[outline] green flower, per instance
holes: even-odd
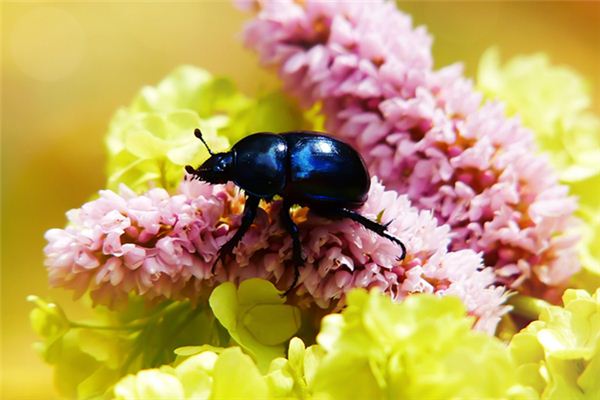
[[[224,349],[220,354],[208,350],[190,357],[175,367],[164,366],[159,369],[153,369],[141,371],[135,375],[129,375],[117,383],[114,390],[115,398],[125,400],[174,399],[266,399],[268,395],[268,387],[264,378],[260,373],[250,357],[242,353],[238,347]]]
[[[580,255],[584,269],[574,276],[572,282],[576,287],[584,289],[590,292],[594,292],[598,288],[600,288],[600,207],[594,208],[582,206],[579,211],[579,215],[585,222],[581,228]],[[600,187],[600,181],[597,186]]]
[[[289,359],[281,358],[274,359],[268,373],[263,376],[251,357],[243,353],[240,348],[235,347],[224,349],[204,346],[176,350],[181,357],[172,365],[166,365],[159,368],[141,371],[134,375],[129,375],[123,378],[115,385],[114,394],[117,399],[127,400],[162,399],[259,399],[277,398],[298,399],[310,398],[312,394],[308,390],[323,353],[322,349],[317,345],[306,348],[300,339],[294,337],[289,345]]]
[[[223,339],[213,315],[205,309],[192,307],[189,302],[166,302],[151,308],[145,307],[143,301],[132,297],[128,303],[128,308],[117,312],[108,310],[102,307],[96,307],[92,318],[85,321],[70,321],[57,304],[47,302],[35,296],[27,298],[37,306],[29,313],[33,328],[42,340],[33,346],[46,362],[54,366],[55,385],[59,393],[68,398],[105,398],[110,392],[111,387],[125,374],[135,372],[141,369],[158,366],[175,361],[174,349],[184,345],[194,345],[208,343],[219,345],[230,338]]]
[[[76,323],[69,320],[58,305],[44,301],[36,296],[29,296],[28,300],[37,306],[30,312],[30,321],[35,331],[42,338],[41,342],[34,343],[34,347],[47,363],[54,365],[54,377],[55,385],[59,393],[70,398],[80,398],[101,397],[106,391],[119,377],[118,366],[125,361],[125,350],[130,345],[132,340],[127,331],[108,331],[88,329],[91,324]]]
[[[317,340],[326,353],[317,370],[312,389],[316,393],[332,399],[363,398],[388,398],[421,399],[530,397],[534,394],[531,389],[518,386],[513,363],[503,344],[497,339],[472,330],[473,318],[467,317],[464,307],[458,298],[423,295],[411,296],[401,303],[394,303],[387,297],[374,292],[355,290],[348,295],[348,307],[340,314],[333,314],[325,317]]]
[[[495,338],[472,330],[473,318],[467,316],[464,307],[458,298],[423,295],[411,296],[402,303],[393,303],[390,298],[375,291],[353,290],[348,297],[348,307],[340,314],[331,314],[325,317],[316,345],[307,347],[299,338],[293,338],[289,343],[287,358],[279,357],[272,360],[269,369],[262,375],[255,360],[236,347],[224,349],[208,346],[177,348],[178,360],[170,365],[127,376],[116,385],[114,393],[118,399],[139,399],[150,396],[157,398],[200,398],[223,399],[233,398],[340,399],[377,399],[392,398],[415,399],[482,398],[537,399],[538,380],[531,379],[523,384],[518,383],[515,363],[505,345]],[[253,304],[276,304],[282,306],[277,290],[264,281],[252,280],[237,292],[227,284],[221,285],[211,304],[216,311],[224,308],[237,311],[218,318],[238,338],[243,336],[229,327],[236,325],[241,331],[246,297],[250,296]],[[276,331],[278,312],[271,308]],[[271,325],[260,317],[261,323],[265,328]],[[277,294],[279,301],[274,301],[273,294]]]
[[[507,111],[512,114],[518,114],[526,126],[532,129],[542,150],[548,152],[563,181],[572,182],[583,180],[600,174],[600,165],[597,161],[600,157],[600,119],[588,110],[591,103],[588,86],[582,77],[570,68],[552,66],[545,54],[515,57],[501,67],[498,49],[492,48],[485,52],[480,60],[477,83],[480,89],[491,99],[501,99],[506,105]]]
[[[255,278],[243,281],[237,289],[232,282],[223,283],[212,291],[209,301],[212,310],[222,326],[226,328],[232,339],[254,358],[262,370],[265,370],[273,359],[284,355],[285,345],[290,338],[296,333],[300,326],[300,312],[297,307],[284,304],[285,300],[271,282]]]
[[[319,345],[314,345],[307,348],[300,338],[293,338],[290,342],[288,350],[288,358],[278,358],[272,361],[268,372],[266,376],[270,391],[274,397],[281,398],[297,398],[302,399],[310,397],[315,375],[322,359],[324,355],[324,351]]]
[[[550,306],[543,310],[538,321],[532,323],[513,338],[510,344],[511,353],[518,366],[517,374],[522,384],[534,387],[543,399],[596,399],[600,398],[600,338],[600,289],[591,297],[586,291],[569,289],[563,296],[564,307]]]
[[[142,370],[135,376],[130,375],[126,377],[117,384],[115,388],[115,397],[118,399],[129,399],[134,400],[152,399],[161,400],[180,399],[184,398],[184,392],[182,384],[172,372],[170,367],[163,367],[160,369]]]
[[[243,136],[256,131],[281,131],[302,128],[305,124],[295,105],[278,93],[271,93],[253,100],[238,92],[232,82],[226,79],[213,77],[204,70],[189,66],[181,66],[156,85],[143,88],[129,107],[121,108],[112,119],[106,139],[108,154],[108,188],[115,189],[121,182],[139,191],[158,186],[171,190],[179,184],[184,175],[183,167],[187,164],[198,165],[208,157],[208,153],[201,143],[193,134],[194,128],[200,128],[206,140],[214,151],[223,151]]]

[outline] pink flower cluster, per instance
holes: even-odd
[[[47,232],[46,263],[52,285],[70,288],[80,295],[89,290],[95,302],[114,306],[126,300],[129,293],[136,293],[155,300],[189,298],[197,300],[210,292],[210,288],[223,281],[238,281],[252,277],[266,278],[285,290],[292,280],[291,238],[278,224],[279,201],[262,204],[255,222],[227,262],[218,265],[213,276],[211,269],[218,250],[239,226],[245,198],[233,185],[215,186],[189,181],[183,183],[179,194],[171,196],[164,189],[154,189],[140,196],[122,186],[120,195],[108,190],[99,192],[101,197],[67,213],[70,224],[66,229],[52,229]],[[331,310],[339,307],[344,293],[354,287],[379,288],[398,300],[412,293],[423,292],[460,296],[472,314],[478,317],[477,328],[492,333],[505,308],[502,304],[505,298],[504,287],[493,287],[494,275],[491,269],[483,267],[481,257],[469,249],[448,253],[449,231],[448,226],[438,226],[431,212],[411,208],[408,198],[386,190],[374,178],[367,203],[359,210],[363,215],[392,222],[388,230],[402,239],[408,248],[408,255],[402,262],[396,259],[401,253],[399,247],[349,220],[333,221],[314,216],[301,207],[293,211],[293,217],[299,225],[305,265],[300,272],[299,284],[291,295],[291,301],[308,309],[314,304]]]
[[[246,44],[257,51],[265,64],[276,66],[287,88],[306,105],[320,104],[325,115],[327,132],[339,135],[361,151],[372,174],[378,176],[387,187],[407,194],[414,205],[421,209],[432,210],[440,223],[449,223],[452,231],[451,250],[470,248],[483,253],[485,264],[494,267],[497,282],[526,293],[552,298],[569,277],[580,268],[575,247],[578,238],[571,231],[576,200],[568,196],[567,188],[558,185],[556,175],[545,159],[537,155],[532,134],[515,119],[507,118],[500,103],[482,103],[481,96],[463,76],[461,66],[452,66],[436,71],[432,70],[431,39],[423,28],[412,28],[411,19],[397,10],[393,2],[380,0],[355,2],[306,0],[268,0],[264,1],[241,1],[240,5],[258,12],[245,29]]]

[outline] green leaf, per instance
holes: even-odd
[[[77,394],[79,384],[83,382],[91,376],[101,365],[92,357],[81,351],[78,345],[78,336],[75,331],[69,331],[61,338],[60,342],[55,344],[54,353],[54,357],[48,361],[55,364],[54,375],[54,384],[60,394],[69,398],[75,398]]]
[[[119,371],[103,366],[101,366],[85,379],[80,382],[77,386],[77,398],[82,399],[108,398],[107,395],[107,389],[111,387],[120,377]]]
[[[238,301],[236,288],[234,284],[230,282],[225,282],[214,289],[209,299],[209,304],[213,312],[221,324],[230,331],[236,331],[237,329]]]
[[[243,317],[243,324],[252,336],[259,339],[262,343],[269,345],[276,345],[285,342],[298,331],[300,324],[300,312],[297,307],[289,305],[256,305],[248,310]]]
[[[193,307],[190,302],[165,302],[152,307],[147,307],[141,299],[131,296],[127,307],[119,311],[111,311],[103,307],[95,307],[91,313],[92,317],[82,321],[70,321],[57,305],[45,301],[35,296],[28,297],[37,306],[32,312],[32,323],[36,330],[42,337],[42,341],[35,346],[45,360],[54,367],[55,384],[59,393],[68,398],[102,398],[124,374],[173,362],[176,356],[174,350],[185,345],[193,347],[205,344],[205,349],[216,350],[221,343],[217,333],[214,317],[209,310],[199,307]]]
[[[202,345],[200,346],[186,346],[180,347],[174,350],[174,353],[179,356],[186,357],[202,353],[208,351],[216,353],[222,352],[225,349],[221,347],[217,347],[209,345]]]
[[[91,356],[99,362],[112,369],[117,369],[123,361],[123,355],[127,350],[126,345],[113,334],[90,329],[80,329],[75,331],[77,334],[77,342],[81,351]]]

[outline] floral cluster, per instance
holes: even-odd
[[[477,84],[487,97],[502,99],[510,113],[517,114],[534,133],[542,151],[548,154],[562,181],[570,186],[571,191],[579,198],[579,209],[576,215],[586,222],[582,227],[581,252],[582,272],[575,277],[576,284],[592,291],[600,285],[600,203],[597,199],[600,195],[600,165],[597,161],[600,157],[600,117],[590,111],[592,101],[585,79],[568,67],[551,65],[547,56],[543,54],[536,54],[528,56],[517,56],[501,66],[499,51],[495,49],[488,49],[481,58],[479,66]]]
[[[326,316],[316,344],[307,348],[300,339],[294,338],[290,342],[287,358],[275,358],[266,370],[259,369],[251,359],[237,348],[219,349],[198,348],[195,354],[182,357],[175,365],[142,371],[124,378],[114,387],[117,399],[132,400],[151,398],[254,398],[258,399],[279,398],[297,399],[312,398],[344,399],[353,398],[405,398],[416,399],[479,398],[536,399],[536,392],[530,387],[518,383],[515,364],[505,346],[497,339],[471,330],[471,322],[460,302],[454,298],[439,298],[428,295],[413,296],[402,303],[395,303],[375,291],[353,290],[348,297],[348,307],[340,314]]]
[[[133,292],[151,299],[197,299],[206,295],[215,284],[226,280],[237,282],[254,277],[272,280],[284,289],[290,284],[293,272],[291,262],[291,239],[279,223],[280,200],[266,205],[260,209],[254,224],[230,257],[216,264],[219,249],[239,226],[245,198],[234,186],[215,186],[188,180],[181,185],[181,193],[171,196],[163,189],[153,189],[140,196],[122,186],[120,195],[109,190],[100,192],[100,198],[68,212],[69,226],[65,229],[52,229],[47,232],[46,261],[51,285],[72,288],[79,296],[89,290],[94,302],[115,306]],[[379,288],[399,300],[411,293],[435,293],[462,297],[470,312],[479,317],[478,327],[492,333],[504,309],[504,288],[492,286],[494,279],[491,269],[483,267],[480,256],[469,250],[447,252],[450,237],[448,226],[438,226],[431,213],[412,208],[406,197],[387,190],[373,178],[369,199],[359,211],[365,216],[392,222],[387,229],[402,240],[409,250],[406,259],[398,261],[401,250],[393,243],[347,220],[333,221],[312,215],[304,208],[295,209],[293,217],[299,225],[306,266],[300,269],[299,285],[293,292],[297,304],[309,309],[314,304],[320,307],[334,309],[345,293],[354,287]]]
[[[380,1],[367,2],[275,1],[266,0],[255,2],[241,1],[242,6],[256,11],[256,16],[245,28],[246,44],[257,51],[265,64],[276,66],[286,87],[307,105],[319,104],[326,119],[326,130],[350,142],[362,152],[372,173],[378,176],[387,187],[407,194],[416,207],[433,211],[439,222],[450,224],[453,234],[451,250],[470,248],[484,254],[485,264],[494,267],[498,283],[523,292],[556,300],[570,276],[579,269],[576,247],[578,236],[571,231],[576,200],[568,196],[568,189],[558,184],[556,175],[545,158],[537,156],[532,134],[516,119],[506,118],[501,103],[482,103],[482,97],[462,75],[460,66],[450,66],[437,71],[432,69],[431,39],[423,28],[413,29],[409,16],[398,11],[392,2]]]
[[[600,175],[600,165],[596,162],[600,157],[600,118],[589,110],[592,103],[587,82],[569,67],[551,65],[548,56],[542,53],[525,56],[516,56],[502,66],[498,49],[492,47],[483,54],[479,63],[477,79],[477,86],[489,99],[499,99],[504,103],[509,114],[518,115],[524,125],[531,129],[541,150],[548,154],[562,181],[571,183],[587,180]],[[574,190],[580,197],[580,203],[587,204],[587,195]]]
[[[576,399],[594,398],[600,395],[600,385],[597,378],[600,373],[600,288],[592,295],[583,290],[568,289],[563,296],[564,307],[549,306],[542,311],[539,318],[513,337],[510,346],[510,350],[518,366],[517,373],[522,383],[536,389],[542,398],[555,399],[565,398]]]
[[[129,105],[117,111],[106,134],[108,187],[82,206],[67,212],[67,227],[46,231],[45,263],[51,286],[67,288],[92,309],[90,319],[70,320],[59,305],[32,295],[31,324],[42,340],[33,346],[55,370],[56,389],[67,398],[132,399],[241,398],[336,399],[359,398],[500,398],[509,399],[600,398],[600,326],[599,187],[600,119],[587,110],[590,103],[582,79],[569,70],[551,67],[542,55],[515,59],[502,68],[493,49],[482,56],[477,92],[456,65],[434,71],[430,36],[388,1],[242,0],[237,3],[256,14],[245,30],[246,43],[257,51],[265,64],[277,67],[287,89],[311,110],[306,113],[279,91],[252,99],[237,91],[232,82],[191,66],[180,67],[155,86],[144,87]],[[292,238],[281,225],[282,198],[261,202],[251,228],[229,255],[218,252],[240,227],[247,195],[233,184],[211,185],[186,177],[184,165],[201,163],[209,155],[193,133],[199,127],[210,146],[219,152],[253,131],[322,130],[347,140],[364,156],[372,175],[368,199],[356,212],[383,225],[407,247],[404,259],[402,247],[350,220],[326,219],[297,204],[289,213],[297,225],[304,262],[295,288]],[[581,198],[579,210],[576,201],[561,182]],[[573,212],[585,222],[578,232]],[[537,154],[536,140],[549,159]],[[568,286],[595,290],[564,290]],[[581,259],[585,268],[575,276]]]
[[[281,294],[270,282],[258,279],[250,279],[241,283],[237,289],[230,283],[221,284],[211,293],[208,304],[193,304],[189,301],[165,301],[149,309],[141,296],[133,296],[118,311],[99,306],[95,307],[92,317],[81,321],[71,320],[58,304],[44,301],[36,296],[30,296],[28,300],[36,305],[30,315],[32,326],[42,340],[35,343],[34,347],[47,363],[54,365],[56,388],[66,398],[111,398],[113,385],[126,375],[143,370],[173,363],[177,356],[187,356],[208,350],[229,346],[232,339],[260,366],[267,366],[273,359],[283,357],[289,340],[298,331],[300,324],[300,313],[297,307],[287,304]],[[145,387],[145,391],[154,389]]]
[[[107,170],[108,174],[107,186],[116,190],[123,182],[136,191],[157,187],[175,191],[183,177],[183,166],[190,164],[197,165],[207,158],[208,154],[203,146],[190,132],[199,127],[202,131],[204,138],[215,151],[226,150],[230,144],[252,131],[297,129],[305,125],[301,113],[284,97],[278,92],[269,93],[256,99],[249,98],[238,91],[230,80],[213,76],[205,70],[191,66],[180,66],[155,86],[146,86],[137,94],[131,104],[118,110],[111,121],[105,140],[108,156]]]

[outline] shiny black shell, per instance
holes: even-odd
[[[280,134],[266,133],[256,133],[244,138],[232,147],[233,161],[232,179],[236,185],[253,195],[268,199],[276,195],[282,196],[289,202],[304,205],[332,206],[354,208],[360,207],[366,200],[370,185],[370,178],[362,158],[350,145],[321,133],[306,131],[293,131]]]

